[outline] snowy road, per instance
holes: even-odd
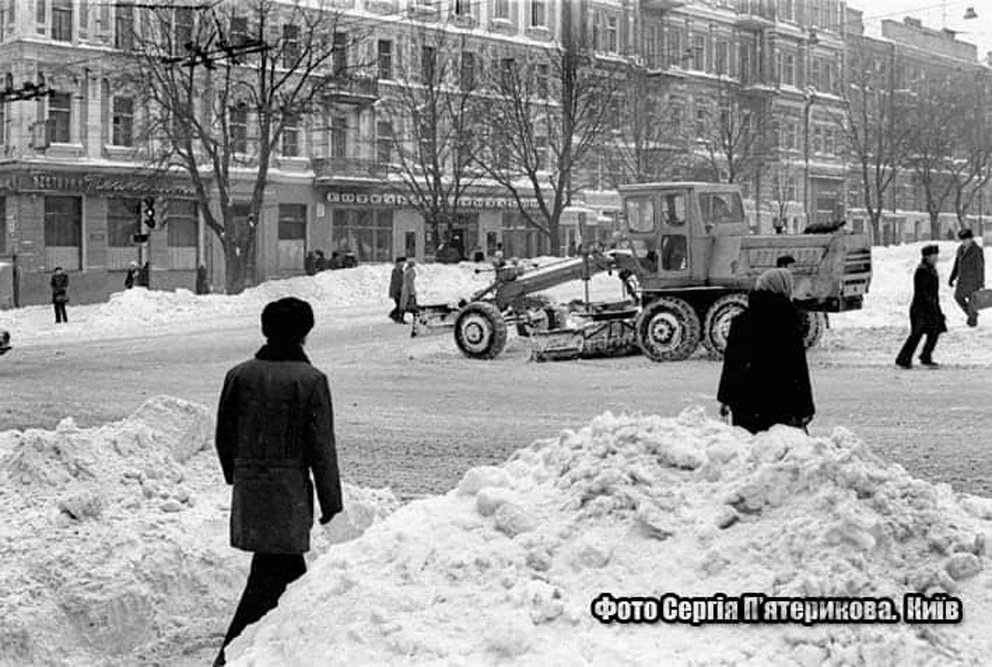
[[[584,423],[605,410],[674,415],[688,404],[699,403],[714,412],[719,363],[702,358],[663,366],[638,358],[536,364],[528,361],[523,341],[512,338],[506,353],[494,362],[474,362],[460,357],[448,336],[410,340],[407,328],[390,324],[381,313],[366,307],[318,311],[318,325],[309,342],[310,357],[331,376],[343,473],[354,484],[391,487],[402,497],[447,491],[468,467],[501,461],[524,443]],[[812,433],[828,433],[837,425],[849,426],[883,455],[904,465],[912,474],[952,484],[960,490],[992,496],[992,460],[988,435],[992,430],[992,387],[984,359],[971,366],[956,362],[937,370],[896,371],[889,359],[904,332],[897,327],[856,334],[873,337],[877,345],[851,344],[852,330],[830,330],[824,346],[810,355],[818,413]],[[147,336],[82,342],[77,337],[54,335],[23,344],[0,361],[0,382],[4,397],[0,411],[0,428],[50,427],[69,414],[83,427],[125,417],[149,396],[168,394],[213,406],[226,369],[251,355],[260,342],[256,317],[240,317],[201,323],[202,331],[164,327]],[[948,351],[966,344],[972,331],[954,327],[945,344]]]

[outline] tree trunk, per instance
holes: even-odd
[[[935,241],[940,240],[941,236],[940,231],[939,212],[929,212],[931,232],[931,240]]]
[[[881,209],[869,213],[869,218],[871,237],[871,245],[881,245],[881,225],[880,227]]]
[[[558,257],[560,256],[560,230],[558,221],[553,221],[549,224],[548,235],[550,248],[549,249],[551,256]]]
[[[244,259],[238,248],[237,244],[233,241],[224,241],[225,267],[225,282],[226,294],[230,295],[242,293],[245,287],[245,264]]]

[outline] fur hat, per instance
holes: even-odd
[[[939,246],[935,244],[929,244],[924,246],[921,250],[921,256],[924,257],[939,254]]]
[[[314,316],[313,311],[309,303],[294,297],[288,297],[268,303],[261,313],[261,322],[263,335],[271,341],[290,342],[302,342],[314,326]]]
[[[974,237],[973,231],[969,228],[965,228],[958,232],[958,238],[962,240],[969,239]]]

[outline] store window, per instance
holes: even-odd
[[[307,216],[307,206],[303,204],[289,204],[279,203],[277,268],[282,271],[290,270],[297,271],[302,271],[305,267]]]
[[[335,208],[333,214],[332,250],[344,254],[348,252],[353,253],[359,262],[392,262],[393,250],[392,236],[393,232],[393,215],[391,210],[362,208]]]
[[[44,232],[46,269],[50,271],[59,265],[68,272],[81,269],[82,229],[82,198],[71,196],[44,196]]]
[[[107,200],[107,269],[112,270],[122,270],[127,269],[129,262],[138,260],[138,251],[132,236],[140,232],[141,208],[140,198],[112,198]]]
[[[502,217],[502,240],[505,259],[535,257],[545,253],[547,246],[547,239],[536,229],[527,223],[522,214],[518,212],[503,212]]]
[[[169,200],[166,205],[166,222],[167,242],[169,257],[169,268],[176,270],[192,270],[196,269],[199,235],[198,210],[195,200],[180,200]]]

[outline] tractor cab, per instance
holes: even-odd
[[[666,285],[676,286],[705,278],[708,257],[713,238],[721,236],[735,236],[747,233],[747,225],[740,193],[734,186],[698,183],[663,183],[621,186],[627,246],[637,260],[643,278],[653,278]]]

